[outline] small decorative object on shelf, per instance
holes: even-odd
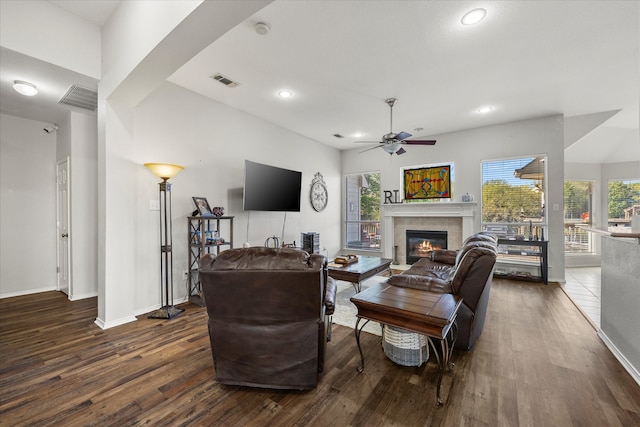
[[[301,241],[302,249],[310,254],[319,254],[320,252],[319,233],[311,232],[301,233]]]
[[[222,217],[224,214],[224,207],[213,207],[212,212],[212,214],[216,217]]]
[[[474,201],[474,196],[468,193],[465,193],[462,197],[462,201],[465,202],[470,202]]]
[[[265,241],[265,247],[278,248],[280,247],[279,237],[273,236],[268,238]]]
[[[192,197],[193,200],[196,207],[198,211],[201,216],[208,216],[212,215],[211,209],[208,202],[206,198],[202,197]]]

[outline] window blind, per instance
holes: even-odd
[[[537,224],[545,223],[545,196],[544,192],[546,187],[545,166],[545,157],[524,157],[520,158],[482,162],[482,223],[504,224],[520,224],[525,225],[530,223]]]

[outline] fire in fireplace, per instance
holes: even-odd
[[[406,230],[406,264],[412,264],[419,260],[420,258],[429,256],[431,251],[438,249],[447,249],[447,231],[417,230]]]

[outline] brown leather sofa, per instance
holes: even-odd
[[[321,255],[312,255],[296,249],[282,248],[251,247],[224,251],[217,256],[205,255],[200,262],[199,274],[209,319],[208,324],[212,353],[218,382],[225,384],[281,389],[311,389],[316,387],[319,373],[323,370],[325,351],[331,325],[330,318],[335,306],[336,283],[327,273],[326,258]]]
[[[457,251],[447,250],[437,250],[432,252],[431,256],[420,259],[402,274],[391,277],[387,282],[394,285],[456,294],[463,297],[463,302],[457,314],[458,336],[454,347],[464,350],[470,350],[480,335],[484,325],[497,254],[497,236],[485,232],[481,232],[471,236],[465,240],[461,249]]]

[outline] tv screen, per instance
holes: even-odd
[[[302,173],[300,172],[267,165],[245,160],[244,201],[244,211],[279,211],[300,212],[301,188]]]

